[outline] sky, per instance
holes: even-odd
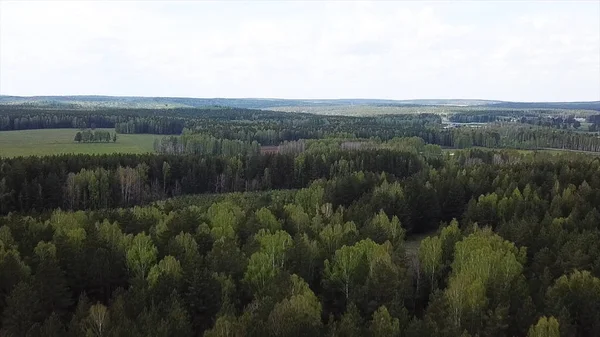
[[[492,99],[518,101],[581,101],[600,100],[600,1],[414,1],[220,1],[16,1],[0,0],[0,95],[102,95],[191,97],[338,98],[423,99],[430,98]]]

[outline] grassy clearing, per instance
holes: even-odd
[[[73,140],[78,129],[41,129],[34,130],[4,131],[0,132],[0,157],[9,157],[39,155],[72,154],[99,154],[122,153],[145,153],[153,151],[153,143],[155,138],[160,138],[160,135],[140,134],[117,134],[117,143],[78,143]],[[105,130],[114,133],[114,129],[100,129]]]

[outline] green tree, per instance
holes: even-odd
[[[219,202],[212,204],[208,210],[208,215],[211,226],[211,232],[215,240],[221,238],[233,239],[235,236],[240,222],[243,215],[242,209],[229,201]]]
[[[126,255],[127,261],[127,265],[134,275],[141,279],[145,279],[147,272],[156,261],[158,252],[150,237],[144,233],[140,233],[134,237],[130,247],[128,249]]]
[[[82,134],[81,132],[77,132],[75,136],[74,141],[79,142],[83,141],[82,140]]]
[[[393,318],[389,313],[386,307],[382,306],[373,314],[373,318],[370,324],[369,329],[369,333],[371,337],[400,337],[400,327],[398,318]]]
[[[548,317],[543,316],[538,320],[537,324],[531,326],[528,333],[527,337],[560,337],[559,322],[553,317],[546,318]]]
[[[347,302],[356,288],[361,287],[367,279],[371,265],[376,261],[381,260],[391,260],[389,253],[389,247],[377,244],[370,239],[366,239],[359,242],[352,246],[343,246],[335,252],[332,262],[325,260],[323,280],[328,286],[342,291]]]
[[[36,336],[43,337],[63,337],[67,335],[65,328],[60,318],[61,317],[54,313],[47,318],[39,328],[39,331],[37,332],[30,331],[30,334],[26,337],[32,337]]]
[[[276,304],[269,315],[268,322],[269,329],[274,337],[301,336],[311,336],[318,335],[322,329],[321,314],[321,305],[318,299],[305,282],[298,276],[292,275],[291,279],[292,283],[292,291],[291,296]]]
[[[253,253],[250,258],[247,269],[244,275],[244,280],[248,283],[255,293],[260,295],[266,287],[275,277],[280,270],[273,264],[272,257],[265,252],[259,251],[260,252]]]
[[[324,192],[324,188],[314,183],[310,187],[299,190],[296,194],[295,198],[296,204],[302,207],[302,209],[310,215],[314,216],[318,211],[318,209],[323,202]]]
[[[89,320],[88,336],[100,337],[107,336],[109,325],[109,313],[107,308],[103,304],[98,303],[90,307],[89,311],[88,322]]]
[[[68,288],[64,273],[60,267],[56,258],[56,247],[52,244],[47,244],[41,241],[35,248],[36,257],[39,261],[36,271],[32,279],[32,283],[38,293],[38,300],[40,304],[40,308],[44,317],[48,317],[52,313],[62,314],[66,312],[73,302],[71,296],[72,296]]]
[[[522,277],[523,264],[526,259],[525,249],[517,249],[513,243],[504,240],[488,228],[482,230],[476,229],[474,233],[456,244],[455,256],[452,266],[452,274],[448,282],[448,286],[445,292],[451,311],[451,316],[455,327],[467,328],[470,332],[475,333],[481,329],[482,313],[486,311],[487,303],[496,303],[492,310],[497,306],[510,305],[511,293],[516,289],[516,284]]]
[[[312,284],[318,276],[317,273],[318,268],[322,267],[322,257],[320,248],[316,240],[311,240],[309,236],[305,233],[301,235],[296,235],[294,238],[294,242],[288,253],[291,266],[290,265],[290,270],[300,276],[310,284]]]
[[[391,220],[383,210],[379,210],[381,211],[373,217],[368,226],[364,230],[369,238],[380,244],[386,241],[390,241],[396,249],[400,248],[404,239],[405,233],[404,229],[401,227],[400,222],[397,216],[393,216]]]
[[[147,277],[148,283],[151,287],[156,286],[161,278],[165,278],[169,280],[168,285],[171,288],[176,288],[177,284],[180,282],[183,275],[183,271],[180,263],[177,259],[172,256],[165,256],[159,263],[151,267]]]
[[[574,327],[576,336],[595,336],[600,334],[600,279],[594,276],[588,271],[580,271],[576,270],[568,275],[564,275],[557,279],[553,285],[547,290],[546,300],[547,306],[551,314],[558,318],[560,322],[561,330],[566,329],[571,325]]]
[[[287,232],[280,230],[270,233],[263,229],[255,235],[255,239],[260,243],[260,250],[268,255],[273,268],[283,268],[286,258],[286,252],[291,246],[293,242],[290,236]]]
[[[294,204],[288,204],[283,207],[290,222],[296,233],[301,233],[305,231],[310,225],[311,220],[309,216],[303,209],[301,206]],[[291,233],[293,231],[288,231]]]
[[[37,291],[29,284],[24,282],[20,282],[12,290],[7,299],[7,304],[2,316],[2,328],[0,331],[0,335],[10,337],[15,337],[26,336],[28,332],[33,327],[34,323],[40,320],[39,303],[37,299]]]
[[[281,224],[273,214],[266,208],[264,207],[255,212],[256,219],[261,228],[266,229],[273,233],[276,231],[281,229]]]
[[[5,243],[5,240],[8,241],[8,234],[2,239],[0,239],[0,311],[5,308],[6,302],[6,298],[8,295],[19,282],[27,280],[32,270],[21,260],[19,252],[13,248],[9,241]],[[3,231],[8,230],[8,227],[2,227]],[[12,242],[12,236],[10,236],[11,240]]]
[[[171,168],[168,162],[164,161],[163,162],[162,168],[163,182],[163,193],[166,194],[166,189],[167,179],[169,178],[170,174]]]
[[[167,247],[168,254],[174,256],[181,264],[184,270],[194,270],[196,266],[200,261],[201,257],[197,243],[193,236],[189,233],[180,232],[179,234],[174,237],[170,237]]]
[[[338,249],[344,245],[349,245],[353,244],[358,236],[358,231],[354,222],[350,221],[343,224],[337,223],[333,224],[329,224],[323,228],[319,234],[319,238],[326,254],[329,256],[333,255]]]
[[[327,256],[332,256],[336,250],[345,245],[349,245],[355,242],[355,241],[358,236],[358,232],[355,223],[350,221],[343,224],[338,223],[326,225],[319,233],[319,239]]]
[[[221,285],[207,268],[197,267],[186,281],[186,291],[184,297],[187,309],[190,314],[193,331],[202,332],[209,328],[214,324],[215,318],[221,307],[222,297]]]
[[[84,295],[81,295],[77,303],[75,310],[68,326],[68,331],[69,337],[76,337],[85,336],[89,327],[88,324],[89,310],[90,306],[88,298]]]
[[[332,322],[335,326],[333,331],[331,333],[331,337],[361,337],[365,335],[363,331],[363,321],[359,311],[357,307],[354,303],[350,303],[338,322]]]
[[[454,257],[455,244],[462,239],[462,235],[458,225],[458,221],[454,218],[447,227],[442,228],[440,235],[440,238],[442,246],[442,260],[444,264],[450,264]]]
[[[419,248],[419,260],[424,271],[430,278],[430,284],[432,288],[436,287],[435,281],[437,276],[441,268],[442,264],[442,241],[437,235],[432,237],[427,237],[421,241]]]
[[[242,337],[246,335],[242,326],[236,317],[231,315],[224,315],[219,317],[218,317],[213,327],[209,330],[205,332],[204,337]]]

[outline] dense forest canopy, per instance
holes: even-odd
[[[430,113],[356,117],[316,115],[222,107],[138,109],[68,106],[61,103],[54,107],[26,104],[0,105],[0,132],[48,128],[71,128],[77,146],[102,146],[104,142],[118,142],[118,133],[156,133],[154,152],[145,154],[65,155],[0,158],[0,336],[184,336],[229,337],[254,336],[370,336],[374,337],[459,336],[600,336],[600,156],[600,138],[590,127],[598,123],[597,114],[551,104],[524,110],[511,107],[456,109],[451,115]]]

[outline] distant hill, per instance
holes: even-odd
[[[102,96],[87,95],[77,96],[0,96],[0,104],[17,104],[48,107],[67,108],[102,108],[106,107],[125,108],[166,108],[189,107],[224,106],[243,108],[265,109],[270,108],[295,106],[302,107],[314,107],[351,105],[374,106],[469,106],[509,108],[518,109],[553,109],[600,110],[600,101],[588,102],[510,102],[490,100],[468,99],[426,99],[404,100],[368,99],[280,99],[258,98],[192,98],[168,97]]]
[[[593,110],[600,111],[600,101],[590,101],[588,102],[501,102],[493,104],[494,108],[495,107],[518,109],[558,109],[581,110]]]

